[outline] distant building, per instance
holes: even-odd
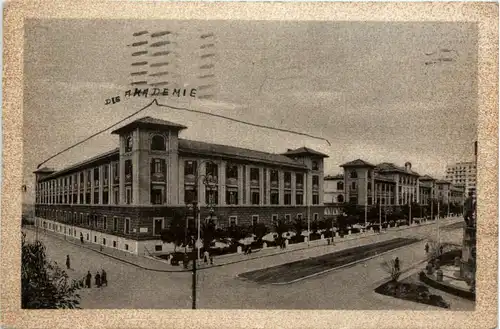
[[[345,201],[344,182],[344,177],[341,173],[337,175],[333,176],[328,175],[324,177],[324,197],[323,202],[325,206],[325,212],[324,214],[327,219],[335,217],[339,215],[342,211],[341,206]]]
[[[475,162],[471,161],[472,162],[461,162],[450,165],[447,165],[445,179],[456,185],[464,185],[466,193],[470,192],[470,191],[474,192],[476,190],[477,178],[477,170]]]
[[[210,209],[214,210],[214,219],[218,227],[264,223],[270,227],[278,219],[292,220],[298,217],[314,220],[322,220],[324,212],[323,199],[323,161],[326,155],[304,147],[279,154],[275,154],[235,147],[182,139],[178,134],[187,127],[166,121],[147,117],[135,121],[114,131],[119,138],[118,148],[58,171],[42,168],[36,171],[36,211],[37,225],[77,239],[82,234],[87,242],[104,245],[142,255],[145,250],[162,251],[163,245],[160,239],[160,232],[167,227],[176,209],[185,209],[197,199],[203,221],[210,216]]]

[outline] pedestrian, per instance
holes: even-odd
[[[327,244],[330,245],[331,243],[331,241],[329,237],[327,240]]]
[[[101,276],[101,285],[102,285],[106,284],[104,285],[108,286],[107,275],[107,274],[104,269],[102,269]]]
[[[97,272],[95,276],[95,283],[97,287],[101,287],[101,278],[99,272]]]
[[[84,243],[83,234],[84,233],[80,232],[80,239],[82,245]]]
[[[208,250],[205,250],[204,253],[204,263],[207,264],[208,264],[209,260],[209,254]]]
[[[67,269],[70,269],[70,258],[68,254],[66,258],[66,263]]]
[[[464,220],[467,226],[470,226],[472,223],[472,218],[474,211],[475,204],[474,203],[473,197],[473,193],[471,190],[468,195],[469,195],[464,204]]]
[[[100,250],[102,253],[103,249],[103,246],[101,244],[100,246]]]
[[[400,272],[400,262],[398,257],[396,257],[394,261],[394,268],[396,272]]]
[[[210,255],[210,265],[214,265],[214,256]]]
[[[440,252],[440,256],[441,254],[442,256],[444,247],[442,244],[439,248]]]
[[[427,242],[425,245],[425,251],[427,255],[429,251],[429,245]]]
[[[85,285],[87,288],[91,288],[91,277],[92,277],[90,272],[89,270],[86,276]]]

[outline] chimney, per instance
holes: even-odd
[[[410,162],[406,162],[405,165],[405,170],[408,172],[412,171],[411,170],[411,164]]]

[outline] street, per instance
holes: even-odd
[[[292,257],[313,258],[320,248],[296,251],[289,253],[198,271],[198,281],[197,304],[198,308],[216,309],[379,309],[428,309],[429,306],[414,303],[395,301],[379,297],[372,290],[389,276],[380,265],[384,261],[399,257],[403,269],[425,259],[424,240],[386,253],[377,257],[343,268],[301,281],[288,285],[277,285],[257,283],[239,278],[238,274],[291,262]],[[191,273],[169,273],[150,271],[136,267],[42,233],[39,237],[47,247],[47,253],[49,258],[64,267],[66,255],[70,255],[72,270],[67,271],[71,278],[80,279],[90,270],[93,280],[91,289],[80,290],[82,308],[149,308],[154,309],[191,308]],[[436,228],[434,224],[426,227],[411,228],[405,231],[391,233],[394,237],[401,236],[425,239],[435,237]],[[453,230],[441,230],[442,241],[460,243],[462,236],[462,230],[458,228]],[[96,288],[94,282],[94,274],[103,268],[107,271],[109,287]],[[26,229],[27,239],[34,239],[34,232]]]

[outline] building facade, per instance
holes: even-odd
[[[113,131],[119,138],[119,147],[83,162],[58,171],[43,168],[36,171],[36,205],[35,209],[37,225],[77,239],[83,236],[85,241],[109,246],[137,254],[154,251],[162,251],[166,248],[160,239],[160,232],[167,227],[176,210],[185,210],[196,200],[203,219],[211,216],[219,228],[234,225],[250,225],[261,222],[271,226],[279,217],[289,221],[296,217],[320,221],[324,215],[323,194],[323,161],[326,155],[304,147],[279,154],[268,153],[224,145],[213,144],[183,139],[178,134],[187,127],[166,121],[145,117]]]
[[[422,176],[413,170],[410,162],[406,162],[404,166],[398,166],[393,163],[386,162],[375,165],[360,159],[359,159],[340,165],[344,170],[344,189],[345,201],[351,203],[368,208],[379,204],[387,209],[391,209],[399,206],[415,204],[427,206],[431,204],[431,200],[438,200],[445,204],[454,203],[463,204],[466,196],[463,186],[455,185],[448,181],[435,179],[427,175]]]
[[[459,185],[465,185],[465,189],[466,193],[470,192],[474,192],[476,190],[477,176],[477,170],[475,162],[471,161],[472,162],[461,162],[446,166],[446,180],[454,184]]]
[[[333,176],[328,175],[324,177],[324,197],[323,201],[325,208],[325,218],[331,219],[341,214],[342,209],[341,206],[345,201],[344,177],[341,173],[337,175]]]

